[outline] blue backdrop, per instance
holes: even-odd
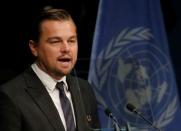
[[[118,120],[121,125],[124,125],[127,121],[133,126],[145,129],[144,131],[149,130],[154,130],[143,120],[138,116],[130,112],[126,108],[126,104],[131,103],[149,120],[156,126],[164,131],[181,131],[181,126],[179,123],[181,119],[180,105],[175,78],[172,67],[164,26],[160,4],[160,0],[141,0],[137,1],[133,0],[100,0],[93,45],[90,64],[89,76],[89,80],[93,87],[100,105],[99,107],[99,111],[102,127],[112,127],[112,122],[104,113],[104,108],[109,107]]]

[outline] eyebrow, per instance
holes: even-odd
[[[49,37],[47,40],[47,41],[55,39],[57,40],[61,40],[61,37],[54,36],[56,37]],[[69,37],[69,39],[77,39],[77,35]]]
[[[75,38],[77,38],[77,35],[73,36],[71,36],[70,39]]]

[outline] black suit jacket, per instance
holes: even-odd
[[[51,98],[46,90],[44,86],[32,69],[28,68],[27,70],[18,76],[14,79],[4,84],[0,88],[0,131],[65,131],[63,126],[57,110]],[[91,129],[98,128],[99,126],[98,118],[97,113],[97,109],[95,97],[88,82],[76,77],[71,76],[67,76],[67,81],[72,97],[74,108],[76,120],[77,127],[77,131],[87,131]]]

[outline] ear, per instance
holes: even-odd
[[[32,40],[29,40],[29,46],[32,53],[36,58],[38,55],[38,50],[37,52],[38,48],[37,47],[38,45],[36,44],[39,44]]]

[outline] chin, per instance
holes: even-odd
[[[62,70],[58,71],[61,73],[59,74],[68,75],[71,71],[71,69],[67,69],[69,70]]]

